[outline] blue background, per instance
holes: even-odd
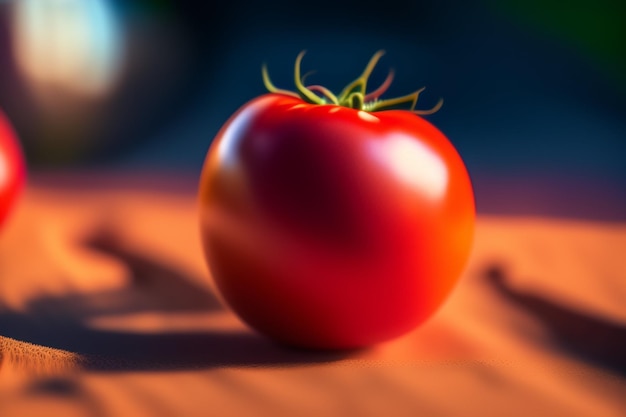
[[[380,48],[387,51],[373,75],[372,86],[382,81],[391,67],[397,74],[388,96],[403,95],[426,85],[417,107],[428,108],[443,96],[444,108],[428,118],[446,134],[464,158],[475,185],[480,213],[533,214],[613,220],[626,220],[626,28],[626,9],[620,1],[600,0],[591,5],[573,0],[566,10],[554,1],[524,2],[405,1],[381,3],[334,1],[299,2],[281,1],[252,3],[235,0],[208,5],[196,1],[109,1],[124,35],[125,65],[118,85],[91,107],[92,123],[78,130],[68,126],[73,121],[47,121],[27,93],[28,87],[12,57],[10,1],[0,5],[2,29],[0,36],[0,107],[10,116],[22,140],[32,170],[105,169],[180,173],[197,177],[210,142],[227,118],[248,100],[265,92],[260,75],[261,63],[267,62],[274,83],[283,88],[292,88],[293,63],[297,53],[306,48],[303,70],[318,70],[309,80],[337,91],[359,74],[373,53]],[[61,152],[50,152],[50,142]]]

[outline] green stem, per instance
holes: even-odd
[[[382,85],[372,92],[368,93],[364,98],[364,101],[367,102],[375,100],[383,94],[388,89],[392,82],[394,77],[394,71],[391,69],[387,76]]]
[[[334,104],[339,105],[339,102],[336,96],[329,90],[323,86],[319,85],[311,85],[306,87],[312,91],[317,91],[324,95],[327,98]]]
[[[377,63],[380,59],[386,52],[383,50],[378,50],[370,60],[367,65],[363,73],[356,79],[345,87],[339,95],[339,99],[340,103],[345,101],[353,91],[355,88],[360,87],[360,93],[365,95],[366,91],[366,87],[367,81]]]
[[[408,95],[392,99],[384,100],[377,101],[372,107],[372,111],[376,111],[386,107],[390,107],[406,103],[411,102],[410,110],[413,111],[417,102],[420,93],[426,88],[424,87]]]
[[[432,114],[439,110],[443,104],[442,98],[431,109],[421,110],[415,110],[420,93],[426,88],[420,89],[410,94],[392,99],[381,100],[377,99],[387,91],[394,78],[394,73],[392,69],[382,84],[372,92],[367,93],[367,82],[376,65],[385,52],[379,49],[371,58],[362,74],[343,89],[341,93],[337,96],[323,86],[317,85],[305,86],[304,80],[311,72],[301,76],[301,64],[305,51],[300,52],[296,59],[294,69],[294,80],[297,92],[276,88],[270,80],[266,64],[262,65],[262,74],[263,82],[268,91],[300,98],[309,103],[320,105],[330,103],[354,109],[373,112],[392,108],[403,104],[410,103],[410,111],[418,115],[427,115]],[[323,97],[318,96],[315,92],[320,93]]]
[[[362,93],[358,92],[353,92],[348,98],[349,107],[354,109],[361,110],[363,109],[364,105],[364,97]]]
[[[305,86],[304,85],[301,80],[300,69],[302,59],[306,52],[307,51],[303,51],[299,53],[296,59],[294,71],[294,79],[296,87],[298,92],[305,101],[316,104],[320,105],[325,104],[324,101]]]
[[[414,113],[418,115],[429,115],[434,113],[438,111],[443,105],[443,100],[441,97],[438,102],[431,109],[425,110],[413,110],[413,114]]]
[[[269,77],[266,64],[263,64],[262,69],[262,76],[264,85],[269,92],[276,93],[285,94],[290,96],[299,97],[298,95],[291,91],[287,90],[279,89],[274,86]]]

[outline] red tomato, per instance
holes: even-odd
[[[22,188],[25,178],[25,167],[23,157],[15,134],[7,118],[0,111],[0,226],[3,224],[16,200],[18,195]]]
[[[392,110],[373,113],[337,105],[312,104],[286,94],[267,94],[245,104],[224,126],[210,146],[200,184],[201,230],[206,257],[213,277],[224,299],[247,324],[283,343],[310,348],[356,348],[387,340],[409,331],[433,314],[451,291],[462,272],[471,248],[475,213],[471,183],[461,158],[446,137],[427,121],[410,111]]]

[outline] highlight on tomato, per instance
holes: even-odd
[[[20,193],[25,181],[25,165],[23,155],[16,134],[9,121],[2,111],[0,111],[0,228],[4,224]]]
[[[337,94],[320,85],[304,85],[300,68],[304,52],[297,56],[294,74],[296,92],[275,88],[264,65],[261,73],[268,93],[246,103],[225,123],[211,144],[204,165],[199,188],[201,234],[210,272],[224,300],[249,326],[281,343],[308,348],[331,349],[357,348],[389,340],[410,331],[433,315],[448,297],[462,273],[471,249],[475,217],[474,195],[466,167],[452,144],[439,130],[421,116],[437,111],[443,102],[428,110],[415,110],[422,89],[400,98],[380,99],[394,78],[392,72],[381,86],[369,92],[367,80],[384,51],[374,54],[361,75]]]

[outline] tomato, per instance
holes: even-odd
[[[266,78],[266,85],[275,92],[255,98],[236,112],[222,128],[210,146],[201,177],[199,193],[201,229],[204,250],[213,279],[226,302],[249,326],[282,343],[309,348],[338,349],[368,346],[406,333],[431,316],[449,295],[462,272],[471,248],[475,216],[473,191],[465,165],[452,144],[438,129],[411,110],[365,111],[364,97],[348,97],[366,88],[359,84],[339,97],[312,85],[307,92],[323,91],[319,101],[304,94],[304,99],[274,87]],[[416,94],[401,99],[415,103]],[[299,58],[296,65],[296,85],[299,81]]]
[[[21,150],[17,140],[17,137],[8,120],[2,112],[0,112],[0,227],[4,223],[23,186],[25,178],[25,165]]]

